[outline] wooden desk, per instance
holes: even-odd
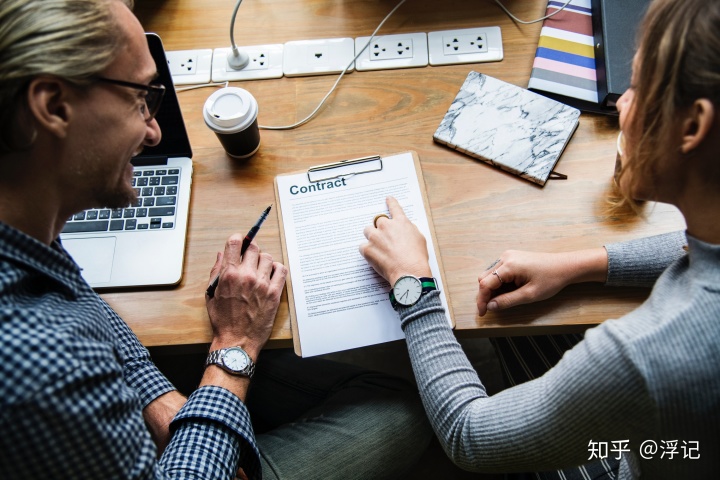
[[[431,137],[469,71],[473,69],[521,86],[527,86],[541,25],[516,26],[492,1],[462,0],[410,0],[386,23],[380,34],[408,33],[498,25],[502,28],[504,61],[492,63],[353,73],[346,76],[316,119],[293,131],[263,131],[260,151],[246,162],[229,159],[200,116],[203,103],[214,90],[210,87],[178,94],[194,153],[194,175],[184,276],[177,288],[103,293],[103,297],[120,313],[146,346],[209,343],[211,336],[203,295],[216,254],[232,232],[245,233],[263,208],[274,201],[273,180],[276,175],[340,159],[415,149],[420,156],[459,335],[539,334],[554,331],[574,331],[626,313],[639,304],[648,293],[640,290],[612,289],[590,284],[570,287],[551,300],[480,318],[476,312],[477,275],[507,248],[559,252],[684,228],[683,220],[673,207],[655,205],[647,221],[606,218],[603,200],[613,171],[618,123],[611,117],[583,114],[578,129],[556,168],[569,180],[548,182],[544,189],[434,143]],[[292,40],[368,36],[397,2],[393,0],[245,0],[239,11],[235,38],[239,45],[282,43]],[[135,11],[147,30],[161,34],[166,50],[229,47],[229,20],[236,0],[138,0]],[[234,84],[249,90],[259,100],[261,125],[284,125],[293,123],[312,111],[337,77],[323,76],[240,82]],[[282,259],[277,218],[272,214],[257,237],[262,249]],[[271,346],[292,345],[285,295],[272,333]],[[543,16],[546,1],[504,1],[519,18],[529,19]]]

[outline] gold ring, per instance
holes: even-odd
[[[373,222],[374,227],[377,228],[377,223],[378,219],[382,217],[390,219],[390,217],[386,214],[379,214],[374,217]]]
[[[495,275],[498,279],[500,282],[500,284],[503,284],[504,282],[503,280],[498,273],[497,270],[494,270],[492,273],[492,275]]]
[[[381,214],[375,215],[375,218],[373,218],[373,224],[377,229],[377,224],[378,218],[384,217],[390,220],[390,217],[383,213],[379,213]]]

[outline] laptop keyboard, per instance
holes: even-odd
[[[160,169],[141,167],[135,167],[132,183],[138,197],[135,203],[127,208],[119,209],[91,209],[76,214],[69,218],[62,232],[67,233],[171,229],[175,227],[175,221],[180,168]]]

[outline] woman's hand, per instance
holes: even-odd
[[[604,247],[593,249],[561,253],[545,253],[509,250],[503,253],[498,260],[478,277],[479,289],[477,296],[477,304],[479,315],[484,316],[488,310],[494,311],[543,300],[551,297],[570,284],[591,281],[606,282],[608,265],[607,254]],[[510,292],[497,291],[503,286],[513,285],[517,287]]]
[[[360,252],[377,273],[384,277],[392,286],[399,277],[406,275],[413,275],[417,277],[433,277],[428,262],[428,252],[425,238],[414,224],[408,219],[399,203],[392,197],[387,197],[386,201],[391,218],[379,217],[376,222],[376,226],[372,225],[365,227],[364,234],[368,241],[360,246]]]

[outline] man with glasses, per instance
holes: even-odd
[[[100,82],[102,82],[131,88],[145,93],[144,100],[145,104],[144,106],[145,110],[144,113],[146,122],[148,122],[154,118],[158,111],[165,93],[165,86],[157,82],[152,82],[148,85],[139,84],[131,82],[111,79],[99,76],[94,79]]]
[[[214,335],[209,359],[236,355],[222,366],[209,361],[198,389],[185,400],[153,364],[146,349],[114,311],[84,282],[77,267],[57,239],[68,217],[91,207],[123,208],[134,200],[131,158],[162,139],[156,117],[165,89],[155,81],[157,73],[142,27],[131,11],[131,0],[0,0],[0,432],[0,478],[234,478],[236,474],[250,478],[270,478],[393,478],[420,456],[431,435],[416,395],[387,376],[371,375],[357,369],[326,369],[301,378],[282,355],[264,354],[253,389],[261,429],[270,433],[256,439],[245,402],[255,362],[272,329],[287,271],[253,243],[241,257],[242,234],[231,237],[210,274],[221,278],[215,297],[206,301]],[[307,394],[302,402],[289,402],[282,388],[265,397],[258,394],[282,375]],[[274,377],[262,375],[262,369],[278,372]],[[324,392],[314,386],[328,385]]]

